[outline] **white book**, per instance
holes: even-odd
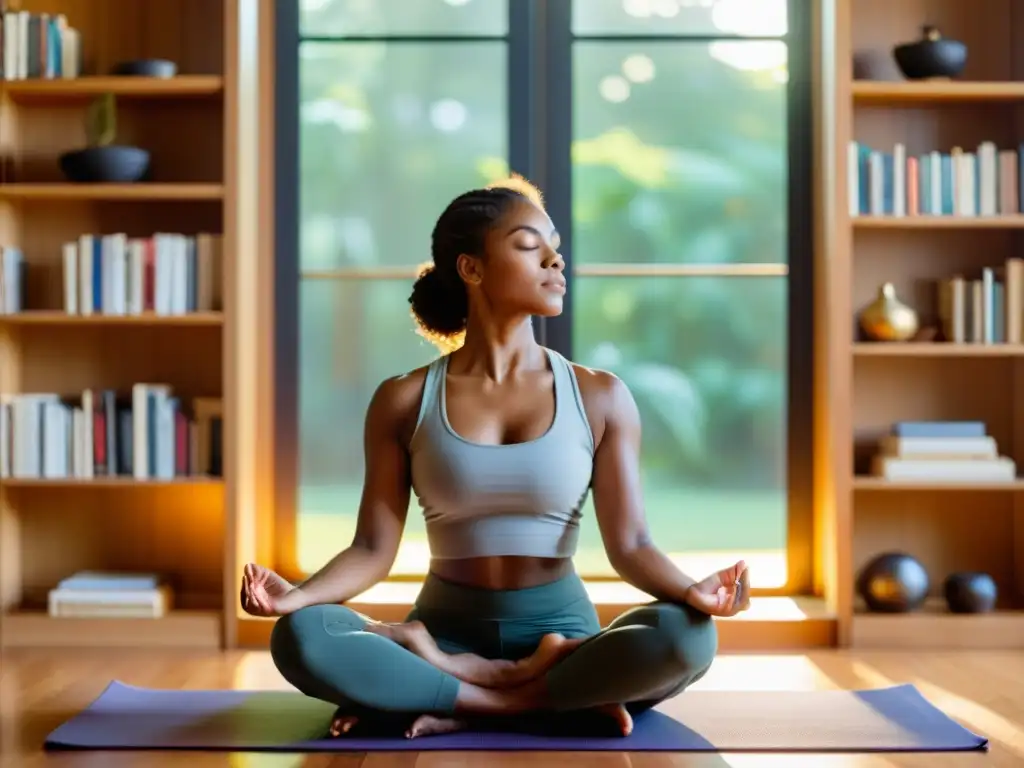
[[[1013,482],[1016,478],[1016,465],[1009,457],[1000,457],[993,459],[906,459],[875,455],[872,461],[872,475],[886,480],[910,482],[919,481],[938,484],[946,482],[954,483],[971,482]]]
[[[978,214],[982,216],[993,216],[997,214],[998,196],[998,165],[997,150],[995,144],[989,140],[979,146],[977,167],[980,171],[980,177],[978,181],[978,195],[979,209]]]
[[[930,172],[930,176],[931,182],[930,187],[931,209],[936,215],[940,215],[943,209],[942,202],[942,185],[940,181],[942,177],[942,158],[940,153],[936,150],[929,153],[928,159],[931,167]]]
[[[80,292],[79,288],[78,253],[78,244],[74,242],[63,243],[62,251],[64,286],[64,302],[65,312],[70,315],[79,315],[79,302]]]
[[[882,438],[879,442],[879,448],[882,456],[906,459],[933,459],[937,458],[970,459],[994,459],[999,457],[996,441],[990,436],[976,437],[902,437],[891,435]]]
[[[84,234],[79,237],[78,246],[78,257],[80,298],[79,302],[80,312],[83,316],[93,315],[94,303],[94,278],[93,273],[94,241],[92,235]]]

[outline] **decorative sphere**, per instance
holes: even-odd
[[[891,613],[908,612],[919,608],[924,602],[929,592],[930,582],[927,572],[917,559],[903,552],[892,552],[882,554],[872,559],[861,572],[857,581],[857,590],[871,611]]]
[[[998,593],[996,585],[992,577],[985,573],[979,572],[959,572],[948,575],[943,586],[944,596],[950,611],[956,613],[981,613],[991,611],[995,606]]]

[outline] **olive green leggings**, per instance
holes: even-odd
[[[591,638],[546,672],[549,711],[571,712],[614,703],[623,704],[636,713],[682,691],[706,673],[717,650],[717,633],[712,618],[687,606],[655,603],[630,609],[603,630],[581,580],[573,574],[550,584],[525,589],[500,591],[463,587],[429,575],[409,617],[423,622],[442,650],[449,653],[472,653],[486,658],[515,660],[531,655],[544,635],[557,632],[568,638]],[[390,640],[363,630],[368,620],[345,606],[332,604],[309,607],[278,619],[271,636],[271,653],[276,666],[286,680],[305,694],[356,711],[451,715],[461,682]]]

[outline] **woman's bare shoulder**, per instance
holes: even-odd
[[[381,426],[388,425],[402,434],[408,434],[415,422],[418,414],[429,366],[423,366],[402,374],[389,377],[381,381],[373,395],[369,408],[368,419]]]
[[[572,369],[578,384],[583,405],[597,443],[600,443],[608,424],[615,421],[620,414],[632,412],[634,406],[632,396],[625,383],[615,374],[606,370],[589,367],[576,363],[571,363]]]

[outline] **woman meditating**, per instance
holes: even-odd
[[[279,616],[271,637],[271,655],[282,676],[304,694],[339,705],[331,730],[336,737],[375,717],[406,717],[408,737],[461,729],[471,719],[519,715],[600,714],[628,736],[633,715],[683,691],[707,671],[718,648],[713,616],[732,616],[749,605],[748,575],[743,561],[698,582],[681,572],[651,539],[644,513],[639,468],[640,424],[637,406],[624,384],[612,374],[576,365],[536,342],[530,317],[559,315],[566,289],[558,235],[535,188],[515,177],[507,182],[459,195],[440,216],[432,236],[432,260],[413,285],[410,303],[421,333],[439,346],[443,354],[429,366],[383,381],[372,398],[365,423],[365,483],[353,542],[319,571],[295,587],[266,567],[246,565],[240,595],[245,610],[257,616]],[[396,558],[412,490],[424,513],[431,556],[429,572],[406,624],[373,622],[341,605],[386,578]],[[655,598],[655,602],[631,609],[603,629],[573,562],[584,500],[591,491],[601,537],[611,565],[623,580]],[[702,511],[679,509],[679,525]]]

